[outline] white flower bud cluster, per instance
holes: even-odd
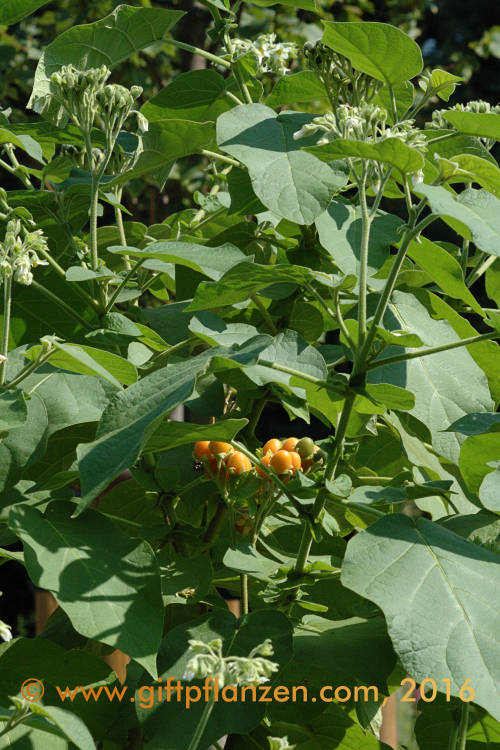
[[[13,277],[15,281],[24,285],[30,285],[33,280],[32,269],[42,265],[48,265],[47,261],[42,261],[37,254],[48,250],[47,243],[42,231],[25,232],[23,239],[22,232],[22,226],[19,219],[11,219],[7,224],[4,240],[0,245],[0,283],[6,278]]]
[[[0,620],[0,638],[7,642],[11,641],[12,639],[11,627],[7,624]]]
[[[183,680],[202,679],[209,677],[218,678],[220,686],[229,685],[241,686],[246,685],[255,685],[269,681],[272,674],[278,670],[278,665],[265,657],[273,655],[274,651],[270,639],[266,640],[251,651],[247,657],[222,656],[222,639],[215,639],[208,643],[196,640],[189,640],[189,652],[190,658],[183,676]]]
[[[298,49],[297,45],[293,43],[276,42],[276,33],[260,34],[255,41],[235,38],[231,42],[234,54],[236,59],[249,52],[253,54],[257,61],[260,73],[273,73],[278,75],[282,75],[289,71],[288,61],[297,55]]]
[[[500,114],[500,105],[492,105],[488,102],[481,100],[474,100],[464,104],[457,103],[453,108],[436,110],[432,114],[432,120],[426,123],[426,128],[441,129],[451,129],[454,127],[442,116],[449,111],[456,111],[469,112],[481,114],[491,113],[496,114]]]
[[[103,130],[111,140],[115,136],[129,115],[134,112],[139,118],[139,127],[143,132],[148,128],[144,117],[133,108],[142,91],[142,87],[134,85],[129,89],[119,84],[106,84],[111,72],[105,65],[98,68],[93,68],[85,71],[79,70],[70,64],[53,73],[50,79],[52,95],[71,119],[83,133],[88,134],[95,123],[99,121]]]

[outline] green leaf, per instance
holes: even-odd
[[[8,143],[12,144],[16,147],[20,148],[37,161],[43,164],[44,160],[42,150],[40,145],[30,135],[16,135],[6,128],[0,128],[0,144]]]
[[[322,274],[317,277],[308,267],[282,264],[268,266],[247,262],[242,262],[230,269],[218,283],[202,282],[198,287],[194,299],[186,309],[188,311],[206,310],[212,308],[236,304],[243,301],[275,284],[285,283],[296,286],[302,285],[307,281],[313,281],[319,279],[333,288],[342,284],[343,280],[332,275]]]
[[[470,181],[476,182],[500,199],[500,170],[495,164],[488,160],[472,154],[460,154],[453,157],[452,162],[453,166],[457,165],[460,170],[468,172],[472,179]],[[449,182],[464,182],[463,177],[453,178]]]
[[[247,260],[247,256],[234,245],[227,243],[215,247],[186,242],[174,242],[155,242],[150,244],[143,250],[131,247],[114,246],[108,247],[108,252],[128,255],[138,260],[151,258],[167,263],[182,265],[217,281],[231,268],[241,262]]]
[[[447,431],[454,431],[466,435],[478,435],[486,432],[500,424],[500,413],[472,413],[464,416],[456,421],[447,428]],[[498,429],[500,430],[500,425]]]
[[[294,750],[330,750],[334,748],[341,750],[389,750],[389,745],[379,741],[373,734],[366,732],[354,718],[341,706],[337,704],[330,704],[326,710],[304,722],[299,723],[291,718],[290,722],[280,721],[272,724],[272,734],[287,737],[289,742],[293,744]]]
[[[159,120],[175,119],[192,121],[202,123],[210,121],[214,122],[221,113],[230,109],[233,105],[227,94],[228,82],[218,73],[212,69],[188,71],[179,75],[156,95],[142,106],[141,111],[150,123]]]
[[[341,198],[337,198],[330,203],[327,210],[316,219],[316,225],[320,243],[328,252],[334,262],[344,274],[352,274],[359,278],[362,223],[360,208]],[[372,278],[381,268],[390,255],[390,246],[398,241],[399,236],[398,229],[403,222],[397,217],[379,210],[374,217],[371,226],[370,242],[368,260],[368,273],[371,278],[371,284],[375,286],[384,283]]]
[[[114,68],[132,55],[158,41],[164,40],[172,27],[185,13],[178,11],[153,8],[138,8],[127,5],[120,5],[109,15],[93,23],[74,26],[66,30],[45,48],[37,66],[32,94],[28,106],[43,114],[49,119],[57,119],[57,108],[50,101],[50,76],[66,64],[71,64],[80,69],[86,70],[103,65]]]
[[[297,331],[304,339],[311,343],[315,342],[323,332],[324,327],[323,316],[316,306],[310,303],[297,300],[294,304],[289,323],[290,327]]]
[[[415,289],[415,295],[425,306],[433,318],[444,319],[449,323],[460,338],[477,336],[479,332],[462,316],[441,298],[425,289]],[[500,401],[500,346],[492,340],[485,340],[466,348],[474,360],[484,372],[487,378],[492,397],[496,401]]]
[[[170,170],[171,165],[178,159],[191,154],[200,153],[202,149],[212,141],[214,136],[214,126],[210,123],[199,123],[188,120],[179,120],[170,119],[153,121],[150,125],[148,131],[141,136],[137,159],[132,168],[119,174],[109,181],[108,186],[116,186],[149,174],[153,175],[159,185],[163,186]]]
[[[267,7],[275,5],[281,5],[287,7],[303,9],[317,14],[319,10],[316,0],[251,0],[252,4],[262,7]]]
[[[283,75],[277,82],[272,91],[266,99],[266,105],[274,109],[278,107],[299,103],[319,100],[327,98],[327,93],[325,88],[316,75],[311,71],[306,70],[288,75]]]
[[[93,499],[103,492],[114,478],[134,464],[144,446],[158,425],[157,420],[187,400],[193,391],[197,375],[205,369],[213,356],[226,357],[238,362],[251,362],[267,344],[269,337],[263,336],[254,338],[246,347],[230,349],[220,348],[207,351],[189,360],[170,365],[147,376],[115,396],[103,413],[94,442],[80,445],[77,452],[81,479],[82,497],[76,515],[85,510]]]
[[[20,0],[4,0],[0,9],[0,25],[8,26],[16,23],[26,17],[30,15],[39,8],[46,4],[50,0]]]
[[[357,684],[378,686],[379,690],[386,690],[386,681],[395,666],[396,659],[383,618],[378,617],[367,620],[356,617],[341,620],[337,622],[314,615],[307,615],[294,630],[294,645],[295,659],[299,667],[311,669],[309,679],[314,685],[323,686],[328,671],[331,675],[330,682],[334,684],[344,684],[352,687]]]
[[[170,449],[184,445],[194,445],[196,441],[212,440],[231,441],[248,423],[248,419],[223,419],[213,424],[199,425],[174,421],[168,421],[162,424],[155,432],[146,445],[145,450],[155,452],[166,449]]]
[[[397,138],[388,138],[377,143],[366,143],[362,141],[340,138],[321,146],[316,145],[305,147],[305,151],[312,154],[322,161],[326,162],[347,157],[354,157],[376,161],[388,164],[405,174],[419,171],[424,166],[424,157],[420,152],[410,147]]]
[[[463,133],[480,137],[484,137],[499,141],[500,139],[500,114],[492,113],[478,113],[449,110],[443,114],[444,118],[448,121],[458,130]]]
[[[459,464],[460,470],[469,489],[473,492],[477,493],[485,476],[493,470],[490,462],[496,461],[500,456],[500,432],[491,432],[486,434],[472,435],[466,439],[461,448]]]
[[[21,426],[26,422],[28,412],[26,402],[23,393],[17,390],[4,392],[0,396],[0,433],[4,433],[14,428]]]
[[[462,270],[459,262],[448,252],[442,247],[421,235],[418,242],[413,240],[408,249],[408,254],[430,277],[447,295],[456,299],[462,300],[480,315],[484,317],[482,308],[464,282]]]
[[[256,196],[253,189],[249,175],[247,171],[233,166],[227,177],[227,184],[230,197],[230,206],[228,211],[228,215],[235,214],[241,214],[245,216],[254,215],[265,211],[265,207]]]
[[[479,489],[479,498],[484,507],[495,512],[500,512],[500,461],[493,462],[495,466],[494,470],[486,475],[483,480]]]
[[[145,667],[150,674],[156,677],[156,656],[162,635],[163,615],[159,569],[152,549],[144,542],[126,536],[110,521],[95,511],[89,511],[75,519],[70,517],[74,509],[74,504],[58,501],[50,504],[44,516],[37,510],[26,505],[19,505],[12,509],[9,519],[10,526],[23,542],[27,569],[35,584],[52,592],[80,634],[122,650]]]
[[[137,380],[137,370],[129,361],[118,355],[104,350],[85,346],[54,341],[54,345],[58,351],[50,359],[51,365],[72,372],[101,377],[121,389],[121,384],[130,385]],[[42,346],[35,346],[28,350],[25,355],[30,361],[35,361],[42,350]]]
[[[500,584],[500,569],[498,556],[467,541],[427,519],[419,518],[416,522],[401,513],[384,517],[349,541],[342,569],[342,583],[374,602],[383,609],[392,642],[405,670],[418,682],[432,677],[440,687],[442,679],[449,679],[451,695],[458,696],[461,687],[468,678],[475,691],[475,702],[487,709],[496,718],[500,716],[499,688],[493,667],[500,655],[498,641],[493,638],[494,624],[500,613],[496,592]]]
[[[419,74],[423,67],[422,55],[419,46],[406,34],[397,28],[388,24],[372,22],[324,22],[325,30],[322,41],[332,49],[348,58],[355,69],[363,72],[389,85],[409,80]]]
[[[444,432],[447,426],[465,414],[492,410],[493,405],[484,373],[478,367],[465,347],[463,347],[387,366],[381,366],[369,373],[369,382],[390,383],[403,387],[415,394],[415,406],[410,412],[431,430],[434,448],[443,456],[455,462],[458,457],[459,443],[455,433]],[[428,347],[456,341],[458,337],[446,321],[434,320],[416,297],[399,291],[394,293],[384,318],[384,327],[417,334]],[[402,353],[400,348],[388,347],[383,353],[380,362],[386,357]]]
[[[447,71],[438,68],[433,70],[431,74],[430,84],[439,98],[447,102],[452,94],[453,94],[458,83],[464,81],[464,77],[457,76],[452,74]]]
[[[292,136],[313,116],[290,112],[277,113],[260,103],[238,106],[220,116],[217,122],[217,142],[222,151],[227,152],[247,166],[255,193],[264,205],[276,215],[299,224],[310,224],[327,206],[333,194],[346,184],[348,178],[344,170],[334,170],[300,149],[305,140],[297,141]]]
[[[457,195],[440,186],[419,184],[416,192],[423,194],[428,200],[434,214],[446,216],[455,220],[460,224],[452,226],[463,236],[470,238],[483,251],[496,255],[500,255],[500,235],[497,218],[500,210],[500,200],[484,190],[468,189]]]
[[[61,708],[57,706],[49,706],[34,702],[30,702],[29,707],[32,714],[43,717],[47,719],[56,726],[69,741],[80,750],[94,750],[95,744],[91,734],[82,720],[72,712]],[[13,700],[19,707],[23,705],[23,701]]]
[[[168,545],[162,549],[157,556],[160,567],[163,600],[166,607],[169,604],[188,604],[199,601],[206,595],[212,582],[213,572],[211,561],[209,555],[200,555],[188,558],[174,555]]]

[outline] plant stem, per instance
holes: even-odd
[[[359,354],[359,360],[362,364],[365,361],[376,334],[377,327],[382,319],[397,281],[398,276],[405,258],[407,250],[412,240],[429,224],[437,218],[432,214],[423,219],[418,225],[416,222],[426,203],[425,197],[414,210],[414,216],[408,227],[392,266],[369,329],[366,338]]]
[[[18,373],[16,377],[7,383],[6,387],[10,389],[15,387],[35,371],[47,361],[48,361],[55,351],[55,349],[53,349],[48,352],[43,353],[43,349],[35,360],[26,366]]]
[[[466,750],[470,706],[469,703],[463,703],[461,710],[461,718],[459,727],[458,731],[458,735],[457,750]]]
[[[368,260],[371,217],[368,211],[366,192],[366,169],[364,166],[359,186],[359,194],[362,224],[362,233],[360,251],[360,267],[358,313],[358,338],[360,347],[363,343],[366,336],[366,313],[367,291]]]
[[[499,334],[495,331],[486,333],[452,342],[438,346],[425,349],[420,349],[412,352],[385,358],[370,363],[366,368],[369,370],[384,366],[417,358],[477,343],[483,341],[498,338]]]
[[[241,610],[243,615],[248,614],[249,610],[248,585],[248,575],[243,573],[240,576],[241,600]]]
[[[222,154],[205,149],[201,149],[201,154],[208,157],[213,159],[217,159],[227,163],[233,166],[240,166],[240,162],[236,160]]]
[[[460,258],[460,262],[462,270],[462,274],[465,281],[467,270],[468,259],[469,249],[469,240],[463,238]]]
[[[254,293],[250,298],[255,305],[259,310],[269,329],[273,335],[277,335],[278,331],[267,309],[258,297],[258,295]]]
[[[98,197],[99,187],[96,177],[93,174],[91,185],[90,219],[90,240],[91,262],[92,268],[94,271],[98,271],[99,263],[98,253],[97,230]]]
[[[112,308],[116,300],[121,292],[125,287],[128,282],[140,266],[144,263],[146,259],[144,258],[138,261],[133,267],[129,268],[128,272],[117,287],[110,299],[106,307],[106,313],[108,313]]]
[[[231,63],[224,59],[200,48],[189,44],[172,39],[166,40],[166,44],[167,43],[189,52],[200,55],[213,62],[229,69],[231,68]]]
[[[12,290],[12,276],[4,277],[4,297],[3,320],[2,331],[1,348],[0,353],[4,359],[0,364],[0,385],[4,384],[6,379],[7,365],[7,360],[9,348],[10,325]]]
[[[210,698],[206,703],[199,721],[188,747],[187,750],[197,750],[199,744],[207,725],[214,706],[213,692],[212,691]]]
[[[481,259],[472,270],[469,276],[466,280],[467,287],[471,287],[488,269],[497,259],[497,256],[491,255],[493,256],[489,256],[484,260]]]
[[[115,219],[119,234],[121,245],[126,246],[127,244],[126,233],[125,233],[122,213],[121,209],[117,206],[115,206]],[[123,189],[119,187],[116,191],[115,196],[118,203],[121,203]],[[131,268],[130,260],[127,254],[122,256],[127,270]]]

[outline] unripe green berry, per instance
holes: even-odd
[[[315,446],[313,440],[309,437],[304,437],[299,441],[295,447],[295,451],[299,454],[302,460],[311,460],[314,456],[314,452]]]

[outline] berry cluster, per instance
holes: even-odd
[[[283,479],[287,481],[299,471],[307,471],[320,457],[318,453],[319,449],[309,437],[302,438],[290,437],[282,441],[277,438],[269,439],[257,454],[262,464]],[[248,457],[240,451],[234,449],[229,443],[218,441],[200,441],[195,444],[193,453],[195,460],[202,463],[206,474],[213,479],[223,479],[227,480],[232,476],[238,476],[254,470],[264,479],[269,480],[269,474],[259,465],[254,466]]]

